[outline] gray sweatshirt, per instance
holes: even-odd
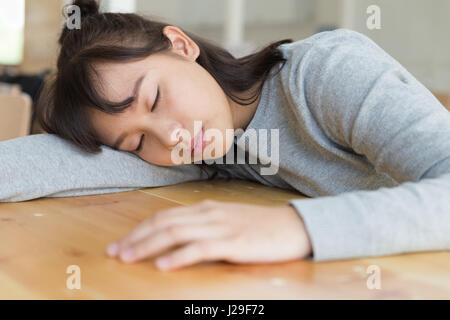
[[[255,114],[243,135],[236,137],[234,147],[228,152],[244,151],[246,163],[224,163],[206,168],[209,174],[217,173],[216,178],[231,177],[259,182],[265,185],[298,191],[313,198],[292,200],[287,203],[295,208],[304,221],[312,243],[313,253],[309,258],[318,261],[386,255],[412,252],[450,249],[450,114],[438,100],[401,65],[366,36],[351,30],[340,29],[318,33],[308,38],[278,47],[288,60],[283,68],[264,83],[261,100]],[[21,201],[42,197],[60,197],[117,192],[207,179],[208,175],[195,164],[172,167],[165,167],[149,164],[132,154],[102,146],[102,153],[95,155],[87,154],[55,135],[41,134],[14,139],[0,143],[0,201],[7,202]],[[242,143],[247,132],[260,129],[278,129],[280,141],[276,174],[262,174],[262,169],[269,166],[254,144]],[[270,138],[267,149],[272,150]]]

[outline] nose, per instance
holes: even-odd
[[[177,122],[174,122],[170,123],[162,123],[157,130],[156,134],[162,145],[169,149],[173,149],[181,140],[182,142],[182,136],[181,131],[183,128],[181,124]]]

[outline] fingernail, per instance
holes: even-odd
[[[107,250],[107,254],[111,256],[116,256],[118,254],[119,248],[118,244],[116,243],[112,243],[108,245]]]
[[[128,261],[132,260],[134,253],[132,249],[127,249],[122,253],[120,254],[120,258],[124,261]]]
[[[160,269],[166,269],[170,266],[169,263],[169,259],[167,258],[158,258],[156,261],[157,267]]]

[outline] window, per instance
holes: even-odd
[[[24,24],[25,0],[0,0],[0,65],[19,65],[22,61],[23,57],[24,35]]]

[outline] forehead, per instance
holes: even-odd
[[[133,61],[115,62],[96,62],[93,66],[97,74],[93,79],[93,84],[96,88],[98,94],[106,100],[116,102],[121,101],[133,95],[134,88],[136,80],[141,76],[149,73],[155,75],[162,64],[164,59],[162,55],[155,54],[143,59]],[[86,107],[86,111],[91,123],[94,135],[103,142],[108,138],[110,130],[114,131],[119,128],[124,121],[130,118],[133,107],[129,108],[122,113],[110,114],[93,107]]]
[[[129,127],[129,121],[135,117],[129,108],[123,113],[109,114],[100,110],[94,108],[88,107],[87,111],[91,128],[91,132],[94,136],[97,141],[103,144],[112,146],[115,142],[119,133],[126,129],[126,127]]]
[[[168,50],[166,51],[152,54],[143,59],[122,61],[121,62],[99,61],[93,63],[93,67],[96,75],[95,77],[100,86],[103,86],[105,90],[110,89],[114,91],[124,87],[124,83],[129,84],[129,81],[136,80],[138,75],[151,71],[156,74],[159,70],[164,70],[164,74],[170,71],[174,64],[187,61],[185,57]]]
[[[121,61],[98,61],[93,63],[93,66],[96,72],[101,79],[111,80],[118,79],[126,79],[137,73],[141,72],[147,69],[158,69],[165,65],[170,65],[171,62],[173,62],[174,57],[170,55],[161,53],[152,54],[145,58]]]
[[[128,62],[116,62],[112,63],[108,62],[98,63],[94,65],[95,75],[93,79],[93,83],[100,95],[101,95],[108,100],[113,101],[119,101],[131,95],[135,81],[142,75],[152,69],[155,73],[156,71],[149,58],[144,59],[144,60]]]

